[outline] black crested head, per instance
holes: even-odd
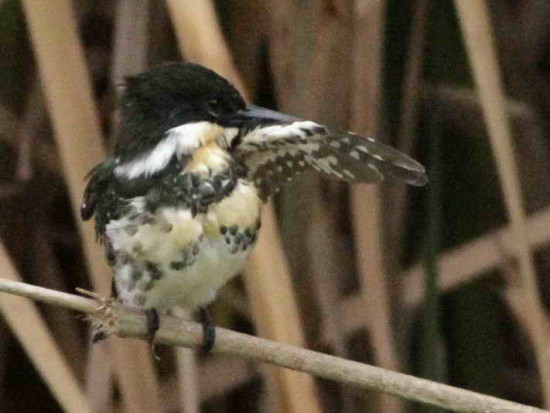
[[[151,149],[164,137],[167,130],[186,123],[204,121],[216,122],[217,117],[229,115],[245,108],[245,102],[233,85],[213,71],[197,64],[185,63],[168,63],[125,79],[125,90],[121,100],[122,123],[115,150],[115,155],[121,157],[122,161],[127,161]]]

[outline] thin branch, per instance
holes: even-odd
[[[425,403],[460,412],[543,413],[543,410],[414,377],[308,350],[294,346],[255,337],[221,328],[217,328],[217,339],[214,353],[260,361],[352,385],[365,389],[383,392],[415,401]],[[139,311],[113,303],[107,311],[94,300],[23,283],[0,279],[0,291],[26,297],[32,299],[86,313],[95,321],[110,325],[110,333],[123,337],[145,339],[147,333],[145,316]],[[182,347],[199,347],[202,343],[202,328],[199,323],[190,322],[170,316],[162,317],[161,326],[156,337],[158,343]]]

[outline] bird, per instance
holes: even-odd
[[[203,329],[203,350],[210,351],[215,341],[215,332],[207,308],[223,285],[240,272],[256,242],[261,225],[261,206],[295,176],[310,169],[350,183],[381,181],[384,177],[416,186],[423,186],[428,180],[425,168],[407,155],[370,138],[246,103],[241,95],[230,82],[210,69],[194,63],[164,63],[145,72],[126,77],[120,103],[120,126],[112,155],[90,171],[80,210],[83,221],[94,217],[97,239],[104,247],[107,262],[114,268],[113,295],[122,304],[143,310],[146,316],[148,341],[152,344],[160,324],[160,316],[177,306],[198,312]],[[102,339],[104,334],[98,333],[93,341]]]

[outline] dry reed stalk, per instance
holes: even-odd
[[[230,7],[225,8],[226,16],[226,25],[228,42],[231,46],[233,60],[236,64],[237,69],[241,68],[246,69],[239,72],[241,76],[242,81],[246,86],[249,96],[257,96],[259,88],[263,82],[264,85],[263,72],[264,59],[261,52],[267,33],[267,9],[263,3],[255,1],[253,2],[232,2]]]
[[[418,123],[418,114],[422,96],[421,92],[422,74],[424,59],[424,50],[426,39],[426,29],[428,14],[428,0],[420,0],[415,3],[405,71],[405,78],[403,84],[403,92],[400,121],[398,133],[398,141],[396,147],[404,153],[411,153],[414,145],[414,136]],[[401,256],[401,239],[403,231],[407,206],[407,186],[396,184],[391,187],[390,197],[390,218],[387,224],[387,239],[391,250],[399,257]]]
[[[524,327],[528,335],[531,336],[538,333],[536,331],[539,327],[531,317],[530,309],[525,305],[524,294],[521,288],[514,285],[505,290],[505,297],[508,303],[520,325]],[[543,334],[547,342],[550,342],[550,320],[546,319],[543,325]],[[512,276],[517,277],[517,275],[512,273]]]
[[[57,255],[49,234],[48,222],[51,217],[53,208],[51,199],[42,200],[33,193],[27,193],[26,201],[29,205],[28,213],[34,218],[31,227],[31,232],[26,240],[27,246],[32,252],[32,256],[37,264],[32,267],[33,277],[39,284],[47,288],[59,290],[66,288],[66,284],[61,271]],[[83,377],[85,364],[80,362],[86,355],[85,341],[81,337],[78,321],[65,311],[45,309],[43,315],[51,330],[58,345],[77,377]],[[48,193],[45,198],[50,198]],[[35,203],[30,199],[36,199]]]
[[[514,238],[513,230],[507,226],[490,232],[477,239],[458,247],[443,254],[440,261],[440,278],[439,283],[441,290],[446,291],[455,288],[483,274],[500,266],[503,252],[512,257],[517,257],[521,251]],[[550,207],[534,214],[527,219],[527,242],[531,248],[542,247],[550,241]],[[407,292],[404,298],[406,306],[416,306],[422,301],[423,289],[419,284],[423,270],[421,265],[416,265],[404,273],[404,288]]]
[[[111,84],[115,87],[123,81],[124,77],[146,69],[147,63],[147,50],[149,22],[149,0],[118,0],[116,6],[113,53],[113,57],[111,75]]]
[[[280,98],[279,102],[283,110],[306,119],[318,119],[330,124],[344,126],[349,116],[349,96],[351,83],[346,69],[351,63],[351,51],[340,46],[350,42],[352,31],[349,23],[351,4],[339,4],[317,1],[307,5],[292,1],[272,2],[269,10],[271,23],[270,44],[276,92]],[[319,327],[308,326],[310,332],[320,334],[316,338],[331,346],[334,354],[344,358],[348,354],[347,339],[341,328],[342,322],[337,308],[340,294],[341,273],[351,273],[354,265],[342,249],[343,232],[338,230],[342,211],[336,197],[327,196],[327,181],[320,176],[306,176],[286,188],[281,195],[282,212],[285,244],[288,248],[290,265],[296,275],[295,280],[304,304],[302,308],[304,317]],[[356,411],[357,401],[349,388],[342,388],[340,410],[344,412]],[[300,15],[305,24],[292,24],[295,15]]]
[[[440,277],[438,281],[441,291],[448,291],[459,287],[479,277],[496,268],[501,267],[503,256],[516,257],[518,253],[518,244],[514,242],[511,229],[508,226],[488,232],[479,238],[464,244],[441,255],[439,263]],[[401,276],[404,281],[404,294],[403,301],[404,305],[409,311],[420,305],[424,297],[424,289],[421,282],[425,271],[423,265],[419,264],[404,272]],[[550,242],[550,207],[545,210],[532,214],[527,220],[528,241],[531,249],[542,247]],[[343,318],[346,322],[346,331],[352,331],[361,328],[364,324],[362,316],[358,311],[363,305],[363,299],[359,294],[346,299],[341,302]]]
[[[117,5],[117,15],[112,76],[112,85],[116,87],[125,76],[143,71],[147,68],[147,51],[149,27],[149,0],[120,0]],[[197,362],[192,351],[187,349],[177,349],[176,354],[176,363],[179,388],[179,410],[185,413],[194,413],[199,411],[200,404],[197,380]],[[118,128],[117,116],[113,117],[116,131]],[[189,316],[183,311],[178,313],[185,317]]]
[[[105,153],[102,146],[100,129],[96,110],[93,104],[93,94],[76,28],[76,23],[68,0],[58,0],[46,3],[24,0],[23,5],[38,64],[43,89],[52,121],[61,158],[65,178],[68,184],[73,210],[78,217],[85,178],[90,169],[105,158]],[[126,405],[132,412],[160,410],[160,396],[154,383],[154,379],[145,375],[152,370],[151,357],[143,343],[125,343],[115,342],[110,345]],[[104,262],[103,255],[95,241],[95,235],[92,225],[85,225],[77,219],[87,263],[95,290],[106,295],[110,290],[111,271]],[[125,352],[132,354],[133,358],[127,355],[121,359]]]
[[[87,398],[94,412],[108,413],[113,411],[113,378],[112,369],[113,371],[112,355],[107,346],[102,345],[98,345],[91,348],[88,355],[87,368],[85,381]]]
[[[351,203],[358,270],[360,277],[364,308],[363,313],[376,313],[376,317],[366,317],[369,335],[373,345],[375,364],[398,372],[400,366],[396,354],[391,322],[391,307],[390,307],[384,267],[382,228],[382,216],[380,208],[381,197],[379,187],[371,185],[361,184],[353,187],[351,194]],[[377,136],[379,120],[379,103],[380,97],[384,17],[385,1],[364,2],[356,9],[354,24],[356,28],[354,74],[355,92],[352,98],[352,119],[350,123],[351,130],[371,136]],[[399,400],[386,396],[379,398],[379,410],[386,412],[401,412],[403,407]]]
[[[124,76],[146,69],[146,62],[148,18],[148,0],[120,0],[116,6],[113,57],[111,72],[111,84],[117,92]],[[97,411],[105,412],[112,407],[110,397],[112,393],[112,377],[110,373],[113,367],[117,365],[127,369],[125,362],[114,364],[104,346],[99,346],[92,346],[88,366],[87,376],[90,381],[87,385],[89,399]],[[143,343],[132,343],[129,345],[139,353],[144,356],[139,363],[150,376],[147,380],[153,386],[151,399],[152,403],[151,408],[160,409],[159,387],[151,377],[156,377],[152,359],[148,356],[149,350]],[[130,374],[120,377],[127,387],[128,394],[134,394],[133,399],[139,401],[141,396],[133,390],[141,385],[128,380]],[[112,116],[113,136],[118,129],[118,124],[116,116]],[[121,353],[120,358],[127,359],[125,355]],[[132,370],[132,366],[128,366],[128,371]],[[135,360],[130,362],[135,365]],[[131,352],[130,347],[126,351]]]
[[[541,379],[545,405],[550,408],[550,345],[544,333],[544,324],[547,316],[541,303],[535,267],[529,246],[522,195],[512,141],[512,135],[507,114],[497,55],[493,41],[493,31],[488,9],[483,0],[455,0],[463,35],[484,113],[499,176],[504,199],[510,222],[511,232],[518,249],[519,273],[515,281],[522,290],[526,308],[536,328],[526,330],[532,332],[531,339],[534,347]]]
[[[311,96],[320,86],[317,81],[317,73],[321,67],[312,65],[312,56],[321,56],[323,51],[315,43],[315,38],[324,35],[312,28],[311,22],[316,22],[321,1],[316,1],[305,3],[292,0],[276,0],[263,2],[266,12],[266,29],[268,37],[269,73],[272,74],[273,88],[278,109],[291,114],[305,118],[314,118],[321,115],[316,113],[318,104]],[[289,267],[296,276],[293,280],[300,303],[305,303],[300,308],[306,330],[315,331],[318,315],[319,300],[315,293],[315,288],[311,288],[312,278],[308,260],[303,259],[308,255],[307,233],[311,224],[311,216],[307,206],[314,201],[312,194],[315,188],[311,184],[312,180],[305,177],[286,187],[279,195],[281,234]],[[299,15],[304,24],[294,24],[294,18]],[[314,91],[310,85],[316,85]]]
[[[45,111],[42,102],[42,96],[40,88],[36,79],[32,85],[27,101],[18,136],[18,148],[16,172],[15,175],[17,180],[27,181],[31,179],[33,174],[32,154],[34,142],[39,128],[45,118]]]
[[[272,207],[264,208],[262,216],[263,221],[261,234],[247,266],[246,275],[247,290],[249,291],[255,324],[260,335],[280,342],[304,347],[305,342],[292,287],[290,275],[277,230],[275,214]],[[272,370],[275,382],[278,384],[282,411],[295,412],[321,412],[317,397],[314,383],[311,376],[283,369]]]
[[[260,233],[259,241],[250,257],[246,272],[245,282],[250,295],[255,324],[260,335],[279,341],[303,346],[305,341],[291,282],[290,275],[278,235],[275,215],[271,203],[264,207],[262,217],[263,229]],[[208,66],[230,80],[241,92],[245,98],[249,97],[234,65],[227,45],[221,32],[213,4],[210,0],[187,2],[169,0],[167,1],[183,55],[189,60]],[[310,376],[279,369],[273,369],[274,382],[278,384],[280,399],[286,412],[310,412],[321,411],[316,397],[314,383]]]
[[[321,3],[319,0],[306,3],[293,0],[270,0],[265,2],[265,7],[268,11],[269,58],[270,70],[273,75],[274,90],[279,107],[292,114],[302,117],[311,113],[308,104],[312,102],[308,95],[313,92],[310,88],[304,89],[304,85],[312,83],[309,73],[311,69],[316,69],[312,64],[306,65],[304,61],[311,61],[318,47],[314,43],[314,37],[322,34],[313,29],[307,24],[294,24],[295,16],[299,16],[304,23],[315,21]]]
[[[145,52],[147,21],[147,0],[119,0],[115,8],[115,20],[111,74],[111,85],[116,88],[122,81],[125,75],[134,72],[136,68],[145,69]],[[112,364],[106,346],[91,346],[86,372],[86,390],[91,404],[96,412],[107,412],[113,409],[111,397],[113,390]],[[116,135],[118,128],[116,109],[111,116],[113,135]]]
[[[214,357],[210,357],[201,363],[200,367],[197,371],[198,377],[198,388],[201,390],[196,393],[200,396],[200,401],[207,401],[213,398],[220,398],[251,381],[254,377],[258,377],[251,364],[245,360],[228,358]],[[177,376],[173,376],[163,383],[162,392],[166,411],[177,411],[182,407],[181,398],[181,382]],[[189,351],[195,351],[190,349],[182,349]]]
[[[550,186],[543,183],[547,181],[546,167],[550,159],[550,153],[544,149],[545,130],[543,116],[535,105],[529,103],[524,100],[520,101],[509,97],[506,102],[506,108],[515,138],[515,147],[522,187],[529,189],[524,192],[524,201],[527,211],[535,211],[545,207],[550,201]],[[472,138],[483,139],[487,136],[483,110],[478,96],[473,88],[460,87],[445,85],[432,85],[428,83],[423,86],[423,100],[425,105],[436,105],[446,130],[452,130],[456,134]]]
[[[182,413],[198,413],[200,410],[200,394],[198,380],[198,364],[193,349],[177,348],[175,351],[178,382],[179,406]],[[177,309],[173,314],[185,320],[191,319],[189,312],[182,309]]]
[[[149,28],[149,0],[119,0],[116,5],[115,12],[115,22],[111,71],[110,75],[111,81],[111,87],[115,88],[116,92],[120,91],[120,86],[126,76],[143,71],[147,68],[147,51]],[[116,136],[119,125],[116,109],[111,116],[113,136]]]
[[[407,55],[405,73],[405,78],[403,86],[403,102],[401,108],[401,121],[398,134],[398,148],[408,153],[412,151],[413,139],[418,121],[418,112],[421,95],[421,90],[422,72],[424,60],[424,50],[427,36],[428,0],[418,0],[415,5],[412,21],[412,26]]]
[[[91,413],[92,411],[78,382],[45,323],[34,303],[20,297],[8,295],[0,298],[0,310],[5,320],[19,341],[35,367],[64,411],[69,413],[74,412]],[[2,242],[0,240],[0,264],[3,278],[14,281],[22,281]]]
[[[70,189],[71,199],[74,211],[79,211],[85,178],[90,169],[106,157],[101,142],[101,134],[93,101],[93,96],[85,65],[83,54],[77,35],[76,27],[69,1],[57,0],[44,5],[28,0],[24,0],[23,4],[40,72],[42,86],[58,142],[64,174]],[[106,294],[110,287],[110,271],[104,262],[100,248],[96,245],[93,227],[79,223],[88,264],[97,290]]]
[[[32,159],[35,166],[44,171],[55,176],[61,176],[57,154],[50,145],[42,140],[33,141],[32,155]],[[0,141],[4,144],[17,148],[18,140],[13,138],[18,136],[22,127],[21,123],[11,111],[4,106],[0,104]]]
[[[454,121],[451,127],[460,126],[459,118],[464,123],[464,116],[468,116],[467,123],[475,122],[477,124],[483,124],[483,113],[479,98],[474,89],[449,84],[443,85],[424,82],[421,86],[422,90],[421,97],[427,103],[435,101],[442,102],[443,110],[443,114],[452,111],[457,116],[457,120]],[[535,116],[530,106],[525,103],[509,97],[506,101],[506,109],[509,117],[516,123],[527,122],[531,123],[536,122]],[[448,105],[448,109],[445,109],[445,105]]]
[[[301,265],[294,264],[294,271],[301,276],[299,280],[308,291],[318,308],[320,340],[331,347],[333,355],[348,358],[347,338],[342,329],[342,319],[337,307],[341,294],[341,273],[351,273],[355,266],[342,248],[347,239],[340,229],[342,208],[336,198],[326,194],[328,190],[337,193],[336,185],[342,187],[342,183],[331,184],[319,174],[303,178],[301,183],[284,194],[283,203],[287,210],[285,216],[287,228],[291,234],[300,232],[300,236],[291,235],[296,246],[295,261],[301,261]],[[342,69],[351,63],[351,53],[341,48],[342,42],[349,42],[352,32],[349,27],[350,5],[331,5],[315,2],[309,24],[292,34],[287,43],[303,42],[304,36],[311,36],[310,58],[297,59],[295,63],[286,62],[287,68],[292,67],[305,82],[292,90],[294,102],[285,102],[285,106],[292,110],[297,101],[301,102],[296,107],[303,118],[320,119],[326,123],[344,126],[349,114],[348,100],[350,85],[348,74]],[[357,407],[352,394],[346,389],[342,390],[341,412],[351,412]],[[303,55],[308,46],[301,43],[297,56]],[[303,211],[297,214],[288,210],[298,207]],[[333,101],[342,101],[341,105],[335,105]],[[297,195],[303,200],[297,203]],[[305,33],[301,30],[307,30],[312,33]]]
[[[142,413],[160,412],[163,410],[162,405],[162,400],[154,362],[151,355],[150,346],[146,343],[135,340],[123,340],[117,337],[107,338],[108,342],[100,345],[108,345],[112,355],[112,361],[114,368],[113,373],[119,384],[123,395],[125,408],[127,412],[135,413],[144,412]]]
[[[214,358],[202,364],[199,379],[199,385],[201,389],[201,400],[207,400],[228,393],[240,385],[258,375],[254,370],[254,365],[246,360],[231,358]],[[230,374],[220,375],[220,372],[230,372]]]
[[[516,266],[510,256],[504,252],[502,254],[501,269],[509,283],[504,293],[504,297],[517,320],[519,325],[520,325],[525,329],[528,336],[531,336],[538,333],[536,331],[538,327],[536,323],[537,320],[531,318],[530,310],[524,299],[524,294],[520,285],[513,281],[519,276],[516,272]],[[547,342],[550,342],[550,319],[545,319],[543,326],[543,333]]]
[[[182,413],[196,413],[200,412],[200,397],[199,386],[197,382],[197,377],[198,367],[196,358],[193,350],[189,349],[178,349],[176,351],[178,376],[179,400],[179,405]]]
[[[20,122],[12,111],[2,104],[0,104],[0,135],[2,138],[2,142],[11,145],[15,145],[19,142],[12,138],[16,137],[20,128]]]
[[[166,1],[177,37],[180,48],[187,60],[204,65],[215,70],[224,77],[230,79],[237,89],[243,93],[248,100],[249,96],[234,65],[230,52],[221,30],[213,2],[209,0],[168,0]]]
[[[331,346],[333,355],[344,358],[349,358],[349,338],[343,329],[344,322],[339,307],[343,281],[339,274],[352,274],[356,269],[351,255],[345,252],[343,247],[348,240],[342,229],[342,217],[346,212],[337,198],[345,192],[341,189],[347,185],[341,182],[330,182],[319,174],[304,178],[303,183],[286,196],[286,208],[303,208],[304,219],[289,220],[290,213],[285,216],[290,234],[297,232],[296,227],[301,228],[304,239],[297,238],[293,243],[305,245],[305,251],[296,253],[298,260],[306,262],[306,268],[294,267],[301,280],[302,288],[307,288],[318,308],[317,320],[322,340]],[[353,12],[352,3],[340,4],[317,1],[309,25],[304,25],[312,34],[297,31],[287,42],[303,42],[309,35],[313,46],[302,45],[295,62],[288,64],[287,69],[294,71],[297,65],[303,83],[296,79],[292,100],[299,101],[292,103],[304,118],[317,120],[344,128],[350,116],[350,99],[352,84],[349,74],[349,68],[353,63],[352,48],[342,48],[342,44],[352,43],[354,34],[350,22]],[[339,408],[342,413],[355,412],[361,404],[369,404],[372,400],[358,399],[354,389],[343,387],[340,394],[341,402]],[[311,54],[307,60],[303,56],[305,51]],[[304,200],[297,203],[293,196]]]
[[[510,413],[542,413],[547,411],[415,377],[368,365],[343,359],[294,346],[218,328],[217,333],[217,346],[213,349],[214,353],[260,361],[295,370],[369,390],[391,394],[411,400],[460,412],[483,413],[489,412]],[[0,291],[83,312],[105,325],[109,325],[110,333],[121,337],[146,339],[147,335],[146,320],[143,312],[116,304],[106,308],[102,299],[99,307],[97,301],[28,284],[0,279]],[[189,322],[170,316],[164,316],[156,337],[159,343],[175,346],[188,347],[197,347],[202,344],[203,334],[201,324]]]
[[[347,348],[347,336],[343,329],[344,325],[339,306],[340,296],[339,279],[338,275],[344,270],[346,264],[342,262],[342,254],[338,254],[338,250],[344,245],[338,240],[337,231],[338,221],[333,213],[329,209],[327,202],[323,202],[322,193],[314,196],[318,199],[308,207],[311,221],[310,227],[307,233],[307,242],[312,284],[310,288],[315,291],[319,307],[321,328],[321,338],[323,342],[331,346],[334,355],[345,358],[350,357]],[[319,182],[314,181],[318,193],[322,190]]]

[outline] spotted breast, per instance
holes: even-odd
[[[153,308],[163,312],[178,304],[190,310],[206,305],[214,299],[218,289],[241,269],[256,241],[260,220],[261,201],[257,187],[244,176],[245,172],[214,142],[207,142],[182,164],[181,159],[173,159],[174,167],[164,169],[144,195],[134,197],[126,201],[123,213],[116,219],[110,219],[103,230],[116,268],[115,283],[119,299],[125,304],[141,308]]]

